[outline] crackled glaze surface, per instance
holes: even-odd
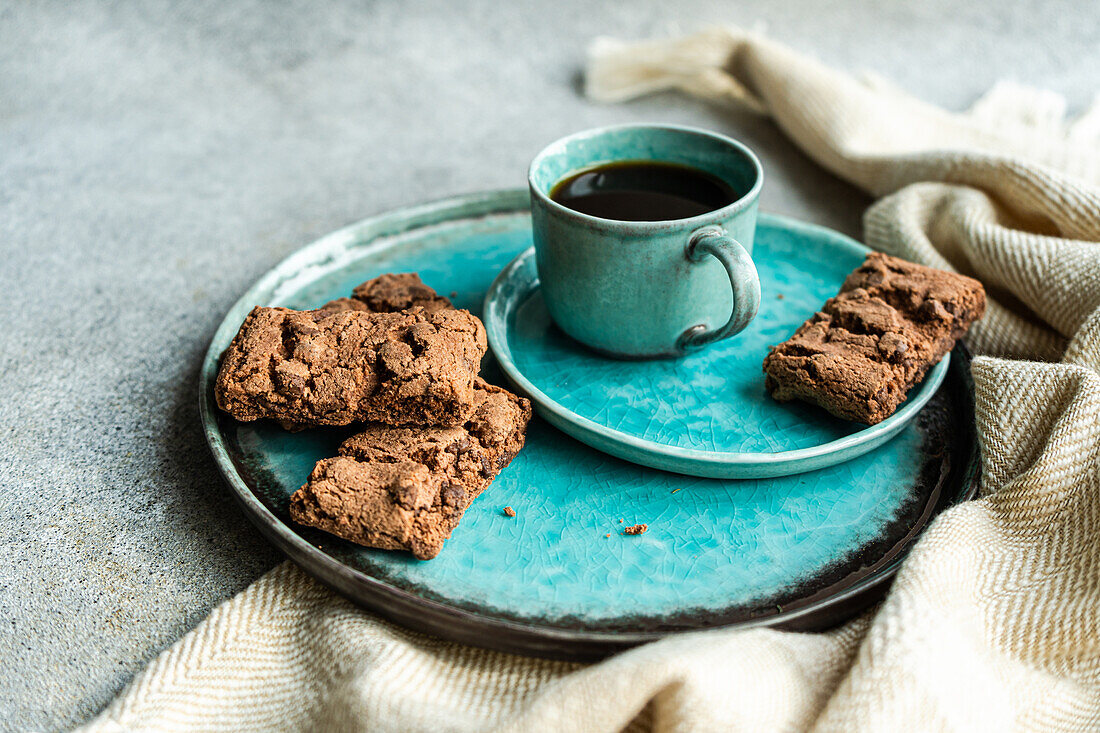
[[[430,562],[417,561],[407,554],[363,549],[312,531],[303,534],[343,562],[426,596],[512,618],[555,624],[574,618],[589,624],[671,616],[688,610],[710,612],[770,603],[785,603],[827,569],[878,538],[909,503],[917,503],[911,484],[923,461],[919,431],[911,429],[879,451],[834,468],[803,476],[749,481],[699,479],[652,470],[612,458],[571,439],[539,420],[530,431],[528,446],[471,507],[441,554]],[[340,433],[289,434],[271,425],[237,427],[241,449],[271,472],[262,485],[264,499],[274,513],[285,518],[285,505],[319,458],[334,455]],[[623,527],[646,522],[650,529],[641,536],[622,536]],[[516,518],[503,516],[502,507],[513,506]]]
[[[764,295],[757,318],[740,334],[677,360],[628,360],[603,357],[565,335],[554,323],[543,300],[533,249],[519,256],[496,279],[487,298],[484,317],[490,344],[509,378],[532,398],[544,418],[588,445],[642,465],[697,476],[720,478],[756,478],[785,475],[828,467],[861,455],[896,435],[938,389],[947,370],[949,357],[935,367],[893,416],[873,427],[838,419],[816,407],[800,402],[778,403],[765,390],[761,366],[770,346],[789,337],[825,300],[836,293],[849,272],[862,261],[867,249],[835,232],[763,214],[758,227],[755,260]]]
[[[204,370],[204,417],[214,453],[246,510],[268,535],[311,572],[384,614],[398,602],[412,604],[413,612],[392,616],[421,629],[490,646],[567,656],[560,648],[592,634],[606,638],[652,633],[768,618],[783,622],[787,609],[825,605],[837,591],[889,572],[910,536],[945,499],[944,487],[956,410],[949,399],[938,398],[895,439],[861,458],[827,469],[778,479],[724,480],[693,478],[645,468],[588,448],[536,418],[525,449],[472,506],[438,558],[425,563],[406,554],[366,549],[292,524],[286,514],[287,501],[319,458],[332,455],[346,430],[320,430],[291,434],[269,423],[238,424],[213,410],[209,392],[220,352],[253,302],[307,308],[349,291],[353,285],[386,271],[419,271],[426,282],[475,312],[497,272],[530,244],[530,223],[521,193],[508,193],[369,221],[332,235],[295,255],[263,280],[236,305],[215,337]],[[791,313],[814,302],[833,283],[831,270],[804,292],[790,292]],[[499,643],[476,633],[460,636],[455,629],[505,628]],[[620,533],[633,523],[648,523],[649,531],[633,538]],[[502,376],[490,359],[484,373],[495,382]],[[517,510],[514,519],[501,513],[506,504]],[[842,426],[826,424],[820,431],[842,431]],[[547,648],[546,633],[560,646]],[[514,640],[544,639],[530,646]],[[775,335],[789,324],[776,322]]]

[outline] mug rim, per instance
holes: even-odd
[[[528,167],[528,185],[532,195],[537,197],[541,203],[560,214],[591,224],[603,224],[612,223],[628,229],[643,231],[666,228],[672,225],[683,225],[692,228],[712,223],[716,219],[723,219],[741,212],[754,203],[763,185],[764,173],[760,160],[748,146],[729,136],[694,126],[666,123],[624,123],[582,130],[559,138],[549,143],[535,155]],[[534,171],[551,155],[551,149],[572,140],[595,137],[609,133],[630,129],[645,130],[663,130],[710,138],[735,149],[747,159],[754,169],[756,175],[752,187],[738,199],[720,208],[687,218],[643,221],[612,219],[595,216],[574,210],[555,201],[534,182]]]

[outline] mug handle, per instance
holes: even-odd
[[[685,248],[685,255],[690,262],[703,262],[708,255],[715,257],[724,267],[729,278],[733,297],[733,308],[729,319],[722,327],[709,331],[703,323],[687,328],[678,339],[678,346],[682,352],[693,351],[742,331],[758,313],[761,295],[758,273],[750,256],[742,245],[719,228],[709,227],[694,231]]]

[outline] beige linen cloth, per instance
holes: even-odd
[[[547,662],[463,647],[404,631],[353,607],[287,563],[271,571],[160,656],[86,729],[100,731],[152,729],[421,731],[808,730],[929,731],[1098,730],[1100,721],[1100,104],[1068,125],[1057,95],[1001,84],[965,114],[949,114],[878,81],[845,76],[763,37],[721,28],[687,39],[634,45],[598,40],[589,65],[588,94],[610,102],[668,87],[741,104],[772,117],[793,141],[823,166],[879,198],[865,215],[865,241],[876,249],[981,278],[989,291],[992,307],[970,337],[984,472],[979,499],[942,514],[913,549],[886,600],[874,611],[829,634],[803,634],[766,630],[704,632],[655,643],[591,666]]]

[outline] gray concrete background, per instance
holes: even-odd
[[[152,657],[280,559],[235,508],[208,455],[197,423],[196,380],[200,357],[224,311],[254,280],[293,250],[346,223],[387,209],[463,192],[522,184],[527,161],[544,143],[573,130],[626,120],[672,121],[706,126],[740,137],[759,151],[769,173],[762,208],[812,220],[858,236],[863,195],[812,166],[768,121],[667,95],[613,108],[587,104],[576,92],[585,45],[597,33],[638,39],[697,29],[708,22],[767,23],[769,34],[845,69],[873,69],[929,100],[961,109],[1001,76],[1058,90],[1080,109],[1100,87],[1100,11],[1094,2],[863,2],[656,0],[627,3],[563,0],[542,3],[444,2],[150,2],[133,3],[0,2],[0,384],[0,725],[12,730],[68,728],[99,711]]]

